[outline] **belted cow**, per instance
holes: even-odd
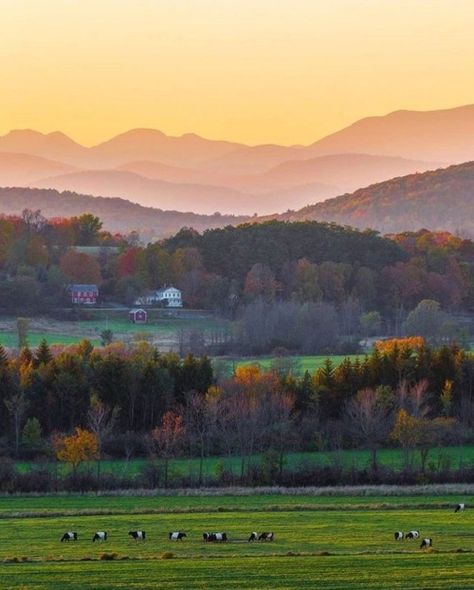
[[[187,537],[186,533],[177,531],[179,532],[170,532],[169,535],[169,540],[177,541]]]
[[[464,511],[465,507],[465,505],[464,503],[460,503],[459,505],[458,503],[454,511],[456,513],[460,511]]]
[[[68,531],[70,532],[65,532],[61,539],[61,542],[77,541],[78,536],[77,533],[77,532]]]
[[[101,531],[95,533],[92,540],[93,542],[98,541],[102,542],[107,540],[107,532]]]
[[[227,536],[225,532],[221,532],[223,533],[204,533],[203,536],[204,541],[211,542],[226,542],[227,540]]]
[[[418,539],[420,535],[419,531],[415,530],[411,530],[413,531],[409,531],[405,536],[405,538],[411,540]]]
[[[396,541],[403,540],[404,538],[404,533],[402,531],[398,531],[394,533],[394,537]]]
[[[248,542],[258,541],[258,533],[256,532],[252,532],[249,537]]]
[[[430,538],[424,538],[421,543],[420,548],[421,549],[432,547],[432,539]]]
[[[272,532],[263,532],[259,535],[258,540],[261,541],[273,541],[274,537],[274,533]]]
[[[131,531],[127,534],[137,541],[139,540],[143,540],[144,541],[146,536],[145,531],[139,530],[137,531]]]

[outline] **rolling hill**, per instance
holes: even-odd
[[[191,227],[199,231],[211,228],[216,228],[228,225],[236,225],[248,221],[249,217],[227,216],[217,214],[209,216],[175,211],[167,211],[143,206],[118,198],[97,197],[69,192],[60,192],[50,189],[12,188],[0,188],[0,212],[5,215],[20,214],[24,208],[39,209],[47,218],[77,216],[85,212],[89,212],[100,217],[104,223],[104,228],[113,232],[127,233],[136,229],[144,240],[159,239],[170,236],[183,227]]]
[[[446,230],[474,236],[474,161],[441,169],[400,177],[372,185],[362,189],[306,207],[297,211],[291,211],[275,217],[280,220],[293,221],[309,220],[330,221],[359,228],[372,228],[384,233],[414,230],[425,228],[431,230]]]

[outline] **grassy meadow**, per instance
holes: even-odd
[[[115,340],[122,340],[128,342],[138,339],[146,339],[153,343],[161,350],[175,350],[178,345],[179,334],[183,331],[202,330],[205,335],[225,329],[229,326],[229,322],[213,318],[184,317],[170,318],[154,316],[151,311],[149,323],[142,325],[137,325],[130,322],[126,311],[108,313],[99,309],[98,312],[89,312],[94,319],[71,321],[54,320],[47,318],[31,318],[28,336],[28,342],[31,347],[36,347],[44,337],[49,344],[62,344],[67,345],[76,343],[86,338],[92,341],[93,345],[100,345],[100,333],[107,329],[112,330]],[[18,339],[15,318],[3,318],[0,322],[0,344],[13,348],[18,346]]]
[[[285,457],[285,470],[297,470],[303,468],[309,469],[313,466],[329,466],[340,465],[346,469],[362,469],[370,465],[371,457],[368,450],[353,449],[349,450],[288,453]],[[428,454],[427,468],[439,469],[440,466],[449,464],[450,468],[470,467],[474,466],[474,446],[465,446],[461,447],[445,447],[432,449]],[[147,459],[133,459],[129,461],[121,460],[102,460],[101,469],[102,474],[110,473],[120,477],[131,477],[138,476],[147,463]],[[218,471],[224,469],[236,475],[240,475],[240,457],[209,457],[204,459],[203,472],[205,476],[211,478],[215,477]],[[199,467],[199,458],[178,458],[170,461],[170,474],[178,476],[193,476],[197,478]],[[402,450],[398,448],[380,449],[378,454],[380,465],[399,471],[403,466],[403,457]],[[38,463],[27,461],[19,461],[15,465],[18,472],[25,473],[42,466],[57,470],[58,474],[63,475],[68,473],[69,467],[64,464],[52,463]],[[95,471],[95,463],[81,465],[81,471]],[[259,455],[255,455],[252,459],[253,464],[259,464],[263,458]],[[419,457],[415,455],[415,465],[419,465]]]
[[[73,590],[85,588],[100,590],[121,588],[146,589],[154,587],[174,589],[193,588],[338,588],[342,589],[401,588],[474,588],[474,512],[453,513],[453,505],[465,497],[460,495],[393,497],[262,495],[236,496],[173,496],[169,497],[107,496],[24,497],[0,498],[0,588],[45,590],[60,586]],[[422,536],[432,537],[434,548],[426,553],[420,550],[418,541],[394,542],[393,531],[419,529]],[[201,534],[206,531],[226,531],[230,542],[221,544],[203,543]],[[247,543],[248,534],[254,531],[274,531],[274,543]],[[167,532],[181,529],[189,535],[183,542],[169,542]],[[59,543],[60,536],[67,530],[77,531],[79,538],[76,543]],[[128,530],[143,529],[147,534],[146,542],[136,542],[127,536]],[[102,544],[92,543],[92,534],[98,530],[107,530],[110,539]]]

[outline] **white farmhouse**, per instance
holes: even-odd
[[[183,306],[182,296],[182,292],[178,289],[172,286],[168,286],[154,291],[151,291],[140,297],[135,301],[135,305],[152,305],[158,303],[164,303],[165,306],[169,308],[179,308]]]

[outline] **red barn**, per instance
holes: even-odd
[[[82,304],[93,305],[97,303],[99,293],[97,285],[93,284],[72,284],[68,286],[67,290],[71,297],[71,302],[74,304]]]
[[[129,314],[129,318],[132,323],[139,324],[146,324],[147,322],[147,311],[141,308],[136,308],[138,309],[134,309],[130,310]]]

